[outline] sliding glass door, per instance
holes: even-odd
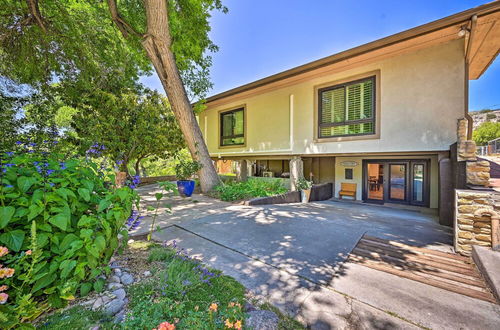
[[[363,163],[363,175],[364,179],[363,190],[363,199],[368,202],[385,203],[383,202],[410,204],[413,205],[428,206],[429,191],[428,180],[428,160],[365,160]]]

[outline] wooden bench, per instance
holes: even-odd
[[[339,192],[339,198],[342,199],[344,195],[345,196],[349,196],[354,198],[355,201],[356,199],[356,192],[357,184],[355,183],[341,183],[341,189]]]

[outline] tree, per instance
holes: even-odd
[[[138,91],[125,90],[120,93],[113,93],[101,90],[94,91],[90,94],[83,94],[76,104],[71,105],[78,110],[72,119],[72,126],[85,149],[96,143],[105,147],[101,152],[119,164],[121,171],[128,172],[128,164],[133,161],[136,174],[140,174],[140,163],[147,158],[167,158],[176,154],[184,147],[183,138],[167,100],[155,91],[146,89]]]
[[[500,137],[500,123],[494,122],[483,122],[477,129],[473,131],[473,139],[476,143],[476,144],[481,146],[486,144],[492,140]]]
[[[204,165],[200,171],[200,181],[203,191],[208,191],[220,182],[194,114],[188,94],[201,98],[211,86],[207,76],[211,61],[207,53],[218,49],[208,38],[210,13],[213,9],[226,11],[219,0],[126,0],[119,1],[107,0],[107,5],[101,1],[26,0],[5,0],[0,9],[0,75],[7,76],[19,83],[42,84],[52,82],[54,78],[101,88],[100,78],[104,71],[106,77],[115,77],[122,81],[137,81],[137,77],[150,71],[152,63],[163,85],[192,157]],[[117,28],[110,25],[111,20]]]

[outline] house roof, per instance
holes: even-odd
[[[478,79],[499,53],[500,41],[500,1],[494,1],[411,29],[320,59],[258,80],[209,97],[206,103],[214,103],[225,102],[227,98],[239,94],[240,96],[253,94],[274,86],[298,81],[299,79],[322,72],[348,69],[357,63],[365,63],[383,58],[392,56],[460,38],[459,31],[466,26],[471,32],[465,35],[467,45],[470,39],[469,64],[469,79]],[[472,23],[474,15],[476,20]]]

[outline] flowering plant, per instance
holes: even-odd
[[[66,159],[60,155],[51,152],[43,146],[19,143],[22,152],[0,153],[0,246],[0,261],[3,265],[0,271],[7,279],[6,284],[9,288],[7,301],[0,306],[0,323],[2,328],[14,327],[18,321],[27,321],[37,316],[25,311],[35,306],[61,307],[78,295],[85,295],[93,289],[99,291],[103,289],[105,282],[99,275],[109,271],[108,262],[114,252],[119,246],[118,234],[126,235],[125,224],[134,203],[138,202],[137,194],[129,187],[115,188],[112,171],[102,169],[90,159]],[[11,274],[6,268],[14,270],[11,277],[6,276]],[[0,300],[5,299],[5,295],[1,295]]]

